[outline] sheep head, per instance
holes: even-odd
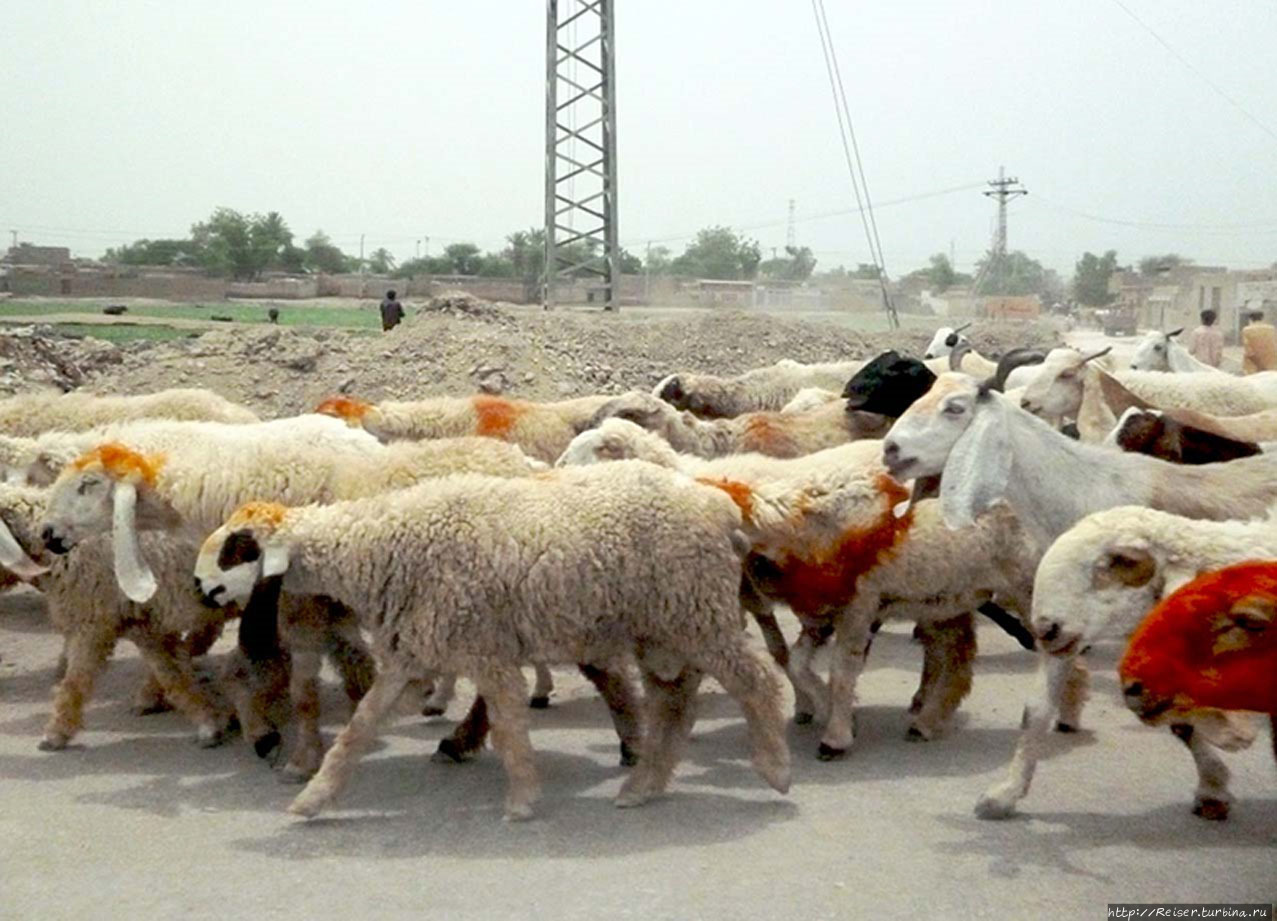
[[[211,606],[223,606],[233,603],[246,605],[256,585],[261,581],[283,575],[288,570],[290,550],[278,533],[288,510],[278,503],[254,502],[241,507],[204,541],[196,562],[195,577],[204,602]]]
[[[77,458],[61,473],[50,489],[47,509],[39,532],[45,545],[53,553],[65,553],[86,537],[111,532],[117,581],[126,596],[137,602],[148,600],[157,588],[154,576],[142,556],[138,536],[138,528],[168,528],[180,523],[178,517],[166,501],[160,498],[155,488],[164,464],[163,455],[145,455],[120,443],[106,443]]]
[[[641,459],[664,466],[675,467],[679,461],[677,455],[664,440],[631,421],[617,416],[605,420],[596,428],[592,428],[574,437],[556,463],[556,467],[577,466],[610,461],[629,459]]]
[[[919,360],[904,357],[893,351],[887,351],[872,359],[849,380],[842,393],[848,412],[856,411],[871,412],[890,417],[898,417],[911,405],[927,393],[935,383],[936,375]]]
[[[1277,713],[1277,686],[1272,679],[1277,662],[1277,564],[1270,562],[1246,562],[1200,576],[1162,600],[1137,627],[1119,667],[1126,704],[1146,722],[1161,722],[1203,707]]]
[[[314,412],[343,420],[352,428],[359,428],[363,427],[365,417],[375,408],[371,403],[355,398],[343,396],[335,396],[324,400],[315,408]]]
[[[1025,388],[1021,400],[1022,408],[1058,427],[1067,418],[1075,418],[1081,408],[1084,392],[1085,376],[1089,363],[1108,354],[1112,346],[1098,351],[1086,353],[1067,348],[1057,348],[1049,352],[1038,373]]]
[[[590,422],[590,428],[597,428],[610,419],[622,419],[659,435],[675,446],[681,445],[687,441],[687,429],[696,422],[662,400],[640,391],[630,391],[607,402],[596,411]]]
[[[33,552],[37,556],[42,548],[38,539],[34,519],[42,502],[43,492],[18,486],[4,485],[0,487],[0,563],[11,576],[0,583],[0,587],[6,586],[15,581],[12,576],[25,580],[31,580],[47,572],[48,568],[35,561],[32,557]]]

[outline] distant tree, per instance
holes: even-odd
[[[680,256],[672,261],[671,270],[676,274],[709,279],[744,279],[753,278],[761,261],[761,252],[756,241],[740,237],[728,227],[715,226],[701,230]]]
[[[1141,258],[1137,264],[1140,274],[1146,277],[1155,277],[1163,271],[1193,264],[1194,260],[1173,253],[1163,255]]]
[[[855,279],[868,280],[877,280],[880,276],[880,270],[876,265],[872,264],[859,263],[854,271],[849,272],[848,276]]]
[[[368,258],[367,263],[369,271],[378,275],[387,275],[391,273],[395,266],[396,261],[393,255],[384,247],[380,247],[372,252]]]
[[[640,258],[630,253],[622,247],[619,254],[620,271],[624,274],[640,274],[643,270],[643,263]]]
[[[1108,285],[1110,277],[1117,267],[1117,252],[1109,249],[1102,257],[1086,251],[1075,266],[1075,272],[1072,285],[1074,296],[1080,304],[1090,306],[1102,306],[1110,303],[1115,298],[1109,291]]]
[[[943,253],[938,253],[931,256],[929,260],[928,279],[931,285],[931,290],[936,293],[941,293],[959,282],[959,275],[954,269],[947,255]]]
[[[305,267],[311,271],[329,274],[339,274],[348,270],[347,257],[322,230],[318,230],[305,241]]]
[[[450,265],[450,274],[461,275],[477,275],[482,265],[482,255],[479,247],[472,243],[464,242],[450,244],[444,251],[444,257]]]
[[[426,256],[404,261],[397,266],[392,273],[393,277],[408,278],[420,275],[451,274],[451,264],[444,256]]]
[[[499,253],[487,253],[481,257],[477,274],[484,277],[490,277],[511,278],[516,277],[516,269],[513,261],[505,255],[504,251]]]
[[[672,261],[672,253],[668,247],[661,245],[651,247],[647,252],[644,263],[644,269],[656,275],[663,275],[669,273]]]
[[[200,258],[197,245],[191,240],[169,239],[152,240],[143,239],[115,248],[108,248],[103,257],[106,262],[123,265],[171,266],[199,264]]]
[[[1036,295],[1046,297],[1051,284],[1047,269],[1022,251],[1015,250],[998,259],[993,252],[988,252],[977,264],[978,293],[985,295],[1007,295],[1011,296]]]
[[[759,272],[768,278],[802,281],[808,279],[814,270],[817,261],[809,247],[801,247],[785,246],[785,257],[775,257],[760,263]]]
[[[193,225],[191,231],[192,242],[197,246],[201,262],[208,268],[243,280],[256,278],[264,269],[280,262],[291,245],[292,234],[279,212],[245,215],[233,209],[222,207],[215,210],[207,220]]]

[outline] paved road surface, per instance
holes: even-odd
[[[693,741],[668,796],[639,810],[617,811],[609,801],[622,780],[605,711],[574,675],[562,670],[552,710],[534,715],[534,736],[546,793],[536,820],[517,826],[500,821],[501,771],[491,751],[469,766],[434,765],[426,758],[468,701],[457,701],[446,719],[427,722],[409,712],[386,727],[382,746],[362,764],[338,812],[307,823],[282,812],[292,794],[240,743],[205,752],[192,746],[190,729],[175,715],[133,717],[127,707],[142,670],[132,647],[124,643],[98,689],[76,748],[60,753],[37,752],[59,642],[49,631],[38,595],[25,592],[0,598],[0,917],[17,919],[388,918],[421,919],[808,919],[926,917],[1103,919],[1107,902],[1277,900],[1277,774],[1265,735],[1250,752],[1229,756],[1237,802],[1230,822],[1209,825],[1188,813],[1194,774],[1188,756],[1168,734],[1141,727],[1118,701],[1111,649],[1096,654],[1094,692],[1081,735],[1057,737],[1020,818],[1000,823],[979,822],[970,811],[978,792],[1002,773],[1035,661],[997,632],[982,630],[975,689],[952,732],[931,744],[905,742],[905,712],[921,660],[905,626],[890,626],[876,643],[863,688],[857,747],[841,764],[815,761],[816,732],[792,728],[795,784],[788,798],[772,794],[748,769],[743,727],[734,705],[720,693],[706,693]],[[329,715],[343,712],[330,675],[326,698]]]

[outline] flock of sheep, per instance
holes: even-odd
[[[193,721],[200,745],[218,745],[237,732],[289,777],[307,783],[289,809],[313,817],[341,792],[384,718],[409,685],[427,690],[426,714],[442,714],[459,675],[472,680],[479,696],[435,756],[465,761],[491,737],[507,774],[506,817],[527,818],[538,795],[524,667],[537,669],[531,707],[547,705],[554,666],[576,665],[605,698],[628,774],[616,805],[636,806],[666,789],[692,727],[698,685],[708,675],[742,706],[756,772],[781,794],[791,782],[780,676],[791,683],[796,722],[820,724],[819,758],[839,758],[853,745],[855,688],[878,627],[890,617],[913,622],[925,655],[908,734],[924,741],[940,733],[971,688],[976,615],[987,616],[1039,656],[1040,674],[1006,778],[978,799],[979,816],[1006,817],[1026,794],[1049,731],[1077,729],[1089,679],[1081,657],[1093,643],[1137,633],[1121,666],[1126,702],[1146,722],[1167,725],[1189,748],[1199,773],[1194,812],[1218,820],[1229,812],[1228,770],[1215,750],[1248,746],[1257,733],[1249,710],[1270,714],[1277,734],[1277,565],[1277,520],[1266,517],[1277,483],[1277,374],[1234,377],[1194,363],[1169,334],[1149,333],[1129,370],[1113,368],[1104,352],[1013,350],[996,362],[974,353],[960,330],[941,329],[921,361],[889,352],[870,360],[805,366],[788,360],[734,377],[676,374],[647,391],[540,404],[483,395],[374,404],[337,396],[303,416],[268,421],[205,390],[171,390],[143,397],[23,396],[0,402],[0,562],[9,584],[24,580],[43,592],[65,651],[41,750],[62,750],[79,730],[94,683],[121,637],[137,645],[150,671],[134,702],[141,713],[173,707]],[[355,711],[326,754],[320,733],[319,674],[326,657],[340,675]],[[234,619],[239,635],[212,688],[198,680],[195,664]],[[801,627],[791,646],[774,613],[784,604]],[[771,661],[752,650],[745,615],[760,631]],[[812,667],[819,647],[830,646],[827,680]]]

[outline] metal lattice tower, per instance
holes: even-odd
[[[618,241],[616,165],[616,127],[613,0],[547,0],[545,210],[545,269],[542,304],[547,310],[554,305],[556,282],[585,274],[603,278],[606,310],[617,310],[620,297],[620,249]]]

